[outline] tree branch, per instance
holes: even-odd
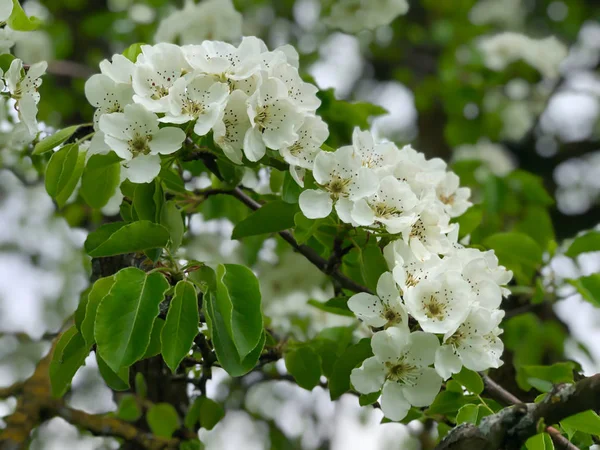
[[[277,233],[295,249],[304,256],[321,271],[329,275],[340,284],[343,288],[356,292],[361,292],[372,293],[368,288],[357,283],[337,270],[331,270],[329,262],[323,258],[313,249],[309,246],[297,243],[290,231],[285,230]],[[245,193],[238,187],[237,187],[227,193],[235,197],[251,209],[255,210],[261,209],[261,205]]]
[[[572,415],[592,409],[596,410],[600,408],[600,373],[590,377],[573,384],[558,385],[539,403],[522,403],[514,396],[485,376],[484,380],[487,392],[492,396],[504,402],[516,404],[484,419],[478,427],[472,424],[464,424],[452,430],[436,448],[436,450],[495,450],[499,449],[518,450],[527,439],[537,433],[538,423],[555,424]],[[547,430],[559,448],[576,449],[577,447],[567,441],[556,429],[549,427]]]
[[[13,384],[13,385],[5,387],[1,387],[0,390],[0,399],[5,398],[6,398],[17,395],[22,392],[23,387],[24,383],[20,382],[17,382]]]

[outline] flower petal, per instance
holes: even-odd
[[[170,154],[175,152],[180,149],[186,137],[185,132],[179,128],[171,127],[167,127],[161,129],[152,136],[152,140],[148,144],[152,154]]]
[[[419,407],[429,406],[434,400],[441,388],[442,379],[434,369],[429,367],[421,368],[416,384],[412,385],[405,385],[403,391],[404,396],[408,402],[413,405]]]
[[[327,217],[331,213],[333,202],[330,196],[327,192],[319,190],[307,190],[300,193],[299,200],[300,209],[307,218],[311,219],[315,219]]]
[[[352,384],[356,390],[362,393],[369,393],[378,391],[384,382],[385,378],[385,367],[375,357],[367,358],[360,367],[352,370],[350,377]]]
[[[396,421],[402,420],[407,414],[411,407],[410,403],[406,399],[403,392],[403,386],[393,381],[389,381],[385,383],[382,391],[381,406],[383,412],[388,419]]]

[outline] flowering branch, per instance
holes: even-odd
[[[512,406],[483,419],[480,425],[464,424],[452,430],[436,448],[436,450],[471,450],[520,449],[522,444],[530,437],[536,434],[540,423],[555,424],[572,415],[592,409],[596,410],[600,408],[600,373],[590,377],[573,384],[559,385],[539,403],[523,403],[488,378],[484,378],[488,392],[493,396],[509,403],[518,402]],[[557,440],[557,429],[547,430],[559,448],[576,449],[570,442],[567,447],[562,436]]]

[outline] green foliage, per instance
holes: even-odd
[[[49,195],[56,200],[57,204],[62,208],[74,190],[82,174],[85,160],[85,153],[80,153],[78,145],[74,144],[70,144],[53,153],[46,170],[45,187]]]
[[[290,228],[294,227],[294,217],[298,210],[298,206],[295,204],[287,203],[281,200],[276,200],[266,204],[237,224],[234,229],[232,235],[232,239],[240,239],[245,237],[281,231]]]
[[[573,285],[586,301],[587,301],[596,307],[600,307],[600,274],[592,274],[592,275],[581,277],[577,279],[573,280],[569,280],[569,283]]]
[[[32,155],[39,155],[47,152],[51,150],[60,145],[69,139],[82,125],[74,125],[58,131],[55,133],[43,139],[35,145]]]
[[[453,375],[452,378],[458,382],[463,386],[469,391],[477,395],[482,393],[484,388],[483,380],[479,374],[464,367],[459,373]]]
[[[381,275],[388,270],[388,267],[382,252],[378,245],[375,243],[370,243],[360,251],[361,257],[361,271],[367,287],[373,291],[376,290],[377,283]]]
[[[162,352],[165,362],[174,373],[180,362],[189,352],[194,339],[198,333],[199,319],[197,294],[193,284],[186,281],[181,281],[176,284],[174,295],[171,301],[161,336]]]
[[[49,368],[49,372],[52,394],[56,397],[60,397],[64,395],[70,386],[73,377],[79,368],[84,364],[85,360],[89,353],[89,346],[87,346],[83,338],[76,328],[73,326],[63,333],[58,342],[55,348]]]
[[[576,431],[591,434],[596,436],[600,436],[600,417],[595,411],[590,410],[574,415],[562,420],[560,423],[561,427],[567,432],[570,438],[574,435]]]
[[[141,52],[141,46],[145,44],[142,43],[136,43],[132,44],[124,50],[122,54],[128,59],[133,62],[136,62],[138,56]]]
[[[321,360],[318,354],[309,346],[300,346],[285,353],[285,361],[288,372],[292,375],[299,386],[310,391],[319,384],[321,373]]]
[[[459,424],[466,423],[470,423],[475,425],[479,425],[482,419],[487,416],[491,414],[489,408],[483,405],[468,404],[461,407],[458,411],[456,418],[456,423]]]
[[[90,157],[83,172],[80,193],[88,205],[94,208],[100,208],[106,205],[109,200],[115,193],[120,181],[120,159],[113,151],[105,155],[99,154]]]
[[[129,376],[129,367],[124,367],[120,368],[117,372],[113,371],[104,361],[98,353],[96,353],[96,357],[99,371],[104,380],[110,388],[116,391],[122,391],[130,389]]]
[[[161,209],[160,218],[160,224],[166,228],[169,232],[170,240],[168,247],[171,252],[175,252],[182,244],[185,227],[181,212],[174,201],[166,201]]]
[[[162,351],[161,339],[162,331],[164,327],[166,321],[159,317],[153,322],[152,329],[150,335],[150,340],[143,355],[141,359],[146,359],[158,355]]]
[[[135,396],[130,394],[126,394],[120,400],[116,414],[118,418],[126,421],[133,422],[137,421],[142,415],[142,411]]]
[[[143,357],[150,342],[150,337],[154,322],[159,313],[159,305],[163,300],[168,284],[163,275],[156,273],[147,274],[137,268],[126,268],[118,272],[115,276],[115,281],[108,295],[102,299],[97,311],[95,326],[95,336],[98,351],[109,367],[116,372],[125,366],[129,366]]]
[[[521,384],[527,389],[533,387],[545,393],[551,391],[554,384],[569,383],[573,383],[573,371],[577,365],[571,362],[562,362],[547,366],[529,366],[525,365],[520,368],[519,379],[524,380]]]
[[[11,14],[7,21],[8,26],[14,30],[21,31],[33,31],[39,28],[43,23],[36,17],[32,16],[30,17],[26,15],[20,4],[18,0],[12,0],[13,5],[13,9]]]
[[[574,258],[582,253],[596,251],[600,251],[600,232],[596,231],[591,231],[575,238],[565,253],[565,255]]]
[[[531,437],[526,441],[525,445],[528,450],[554,450],[554,445],[551,438],[549,434],[544,432]]]
[[[543,252],[539,245],[528,235],[521,233],[498,233],[487,238],[484,242],[485,246],[495,251],[500,263],[512,271],[519,282],[526,284],[530,282],[536,272],[541,267]]]
[[[146,220],[142,220],[128,224],[121,222],[115,222],[103,225],[93,232],[89,234],[85,242],[84,246],[88,254],[93,257],[109,256],[166,247],[170,239],[168,230],[161,225]]]
[[[216,424],[224,417],[225,411],[221,405],[208,397],[201,396],[196,398],[190,407],[184,421],[186,427],[193,430],[198,423],[203,428],[209,430],[213,429]]]
[[[343,296],[339,297],[335,297],[330,299],[325,302],[321,302],[317,300],[313,299],[309,299],[307,303],[323,311],[330,313],[344,316],[353,317],[354,315],[347,305],[349,297]]]
[[[340,356],[335,363],[333,368],[333,372],[329,378],[329,386],[330,396],[332,400],[338,399],[341,395],[350,390],[350,374],[353,369],[361,365],[364,360],[373,355],[370,343],[370,339],[365,338],[347,348]]]
[[[85,316],[82,322],[80,330],[83,337],[87,345],[90,346],[95,342],[95,332],[94,334],[97,310],[100,303],[107,294],[108,294],[114,283],[114,277],[111,276],[98,279],[92,287],[87,297],[85,312]]]
[[[173,433],[180,427],[180,420],[176,410],[170,403],[160,403],[152,406],[148,411],[146,415],[146,419],[153,434],[161,437],[168,438],[172,437]]]

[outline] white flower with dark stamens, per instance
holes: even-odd
[[[30,134],[35,135],[37,132],[37,105],[40,99],[40,95],[38,89],[42,83],[41,77],[45,72],[48,64],[44,61],[31,65],[25,73],[23,66],[23,62],[19,59],[14,59],[11,64],[4,77],[7,86],[12,98],[16,100],[15,106],[18,111],[19,120],[27,126]]]
[[[102,74],[106,75],[116,83],[127,84],[131,84],[133,73],[135,69],[135,64],[123,55],[117,54],[112,56],[112,61],[104,60],[100,62],[99,66]]]
[[[404,297],[405,304],[408,311],[418,322],[424,331],[432,333],[443,333],[454,332],[467,316],[473,301],[469,284],[462,278],[459,272],[447,271],[433,278],[422,280],[413,288],[408,290]]]
[[[359,293],[351,297],[348,302],[348,307],[354,312],[358,319],[362,320],[367,325],[373,327],[399,327],[408,329],[408,317],[405,309],[402,303],[399,290],[390,272],[385,272],[380,277],[377,284],[377,295],[363,293]]]
[[[455,331],[444,336],[444,344],[437,350],[435,358],[435,369],[442,378],[447,379],[454,373],[458,373],[463,366],[474,371],[479,371],[491,368],[498,368],[502,363],[501,358],[503,350],[503,344],[499,336],[502,332],[498,326],[504,316],[504,310],[489,310],[481,308],[474,308],[464,322]]]
[[[436,191],[437,197],[444,206],[445,212],[451,217],[457,217],[463,214],[472,204],[469,200],[471,192],[469,188],[463,187],[459,187],[460,181],[459,177],[454,172],[447,172],[441,182],[436,187]]]
[[[304,111],[314,111],[320,106],[321,102],[317,96],[318,88],[314,85],[303,81],[298,72],[298,69],[285,63],[276,65],[272,70],[271,76],[279,79],[284,83],[288,90],[288,96],[298,108]]]
[[[132,79],[133,88],[135,92],[133,99],[150,111],[164,113],[170,111],[170,104],[169,91],[176,81],[191,70],[190,66],[184,56],[181,47],[172,44],[162,43],[154,46],[142,45],[142,52],[138,57]]]
[[[445,266],[442,261],[435,253],[428,259],[423,261],[417,258],[407,244],[401,240],[396,240],[388,244],[384,249],[384,255],[389,267],[392,271],[395,281],[399,287],[403,296],[411,288],[415,286],[422,280],[436,276],[443,271]]]
[[[399,179],[409,183],[418,197],[422,197],[429,190],[441,182],[445,176],[446,172],[446,163],[439,158],[435,158],[427,160],[424,154],[415,150],[409,145],[402,147],[398,153],[398,160],[394,170],[394,175]]]
[[[185,139],[185,134],[182,129],[171,127],[159,129],[158,117],[145,109],[142,105],[126,105],[123,113],[106,114],[100,117],[99,128],[104,134],[105,143],[123,160],[122,165],[128,179],[136,183],[144,183],[152,181],[160,171],[160,154],[170,154],[180,149]]]
[[[412,406],[423,407],[430,405],[433,401],[441,388],[442,379],[430,365],[434,362],[436,352],[439,347],[439,342],[435,335],[418,331],[410,333],[406,330],[393,327],[377,333],[373,336],[371,344],[374,356],[366,359],[360,367],[352,370],[350,379],[357,392],[366,393],[376,392],[382,388],[380,403],[385,416],[392,420],[400,420],[404,418]]]
[[[213,135],[215,143],[219,146],[230,160],[237,164],[242,164],[242,151],[245,134],[250,127],[250,121],[247,114],[247,95],[241,91],[237,90],[232,93],[228,99],[221,117],[215,124],[213,128]]]
[[[360,160],[356,155],[352,147],[343,147],[334,152],[320,152],[315,159],[313,175],[320,188],[319,190],[307,190],[301,193],[299,200],[300,207],[305,216],[309,218],[322,218],[328,216],[334,203],[340,218],[348,220],[353,202],[359,199],[373,194],[378,189],[378,181],[376,176],[370,169],[363,167]]]
[[[100,116],[104,114],[116,112],[123,112],[125,105],[132,103],[133,90],[130,84],[118,83],[108,76],[103,74],[95,74],[86,81],[85,86],[85,95],[90,104],[97,108],[94,115],[94,126],[97,130]]]
[[[322,151],[321,147],[328,137],[329,133],[327,125],[319,116],[306,116],[302,125],[297,132],[298,138],[294,143],[289,146],[281,148],[280,152],[286,162],[291,165],[313,170],[314,160],[317,154]]]
[[[185,77],[178,79],[170,89],[170,111],[159,121],[168,123],[183,124],[191,121],[195,121],[194,131],[197,135],[202,136],[208,133],[219,119],[225,106],[229,93],[229,87],[224,83],[218,82],[212,77],[208,75],[200,75],[194,76],[190,75],[190,78]]]
[[[388,232],[394,234],[402,232],[411,227],[419,217],[413,210],[418,204],[418,200],[408,184],[398,180],[392,176],[386,176],[381,180],[379,188],[377,192],[371,196],[358,200],[354,205],[351,214],[353,220],[358,224],[362,226],[370,226],[374,224],[380,224],[385,226]]]
[[[304,116],[289,98],[286,87],[280,79],[268,77],[263,72],[262,83],[255,93],[248,100],[248,115],[250,119],[251,127],[246,133],[244,140],[244,152],[249,161],[258,161],[264,156],[267,147],[276,150],[289,146],[298,140],[297,132],[304,120]]]
[[[373,170],[381,177],[392,174],[398,161],[399,155],[399,151],[395,144],[388,142],[375,143],[372,133],[368,131],[362,131],[357,127],[354,128],[352,139],[352,147],[359,157],[363,166]]]
[[[443,212],[437,211],[433,206],[422,205],[423,209],[416,220],[411,227],[402,232],[404,241],[407,242],[417,258],[423,260],[428,259],[433,254],[444,254],[450,251],[452,247],[450,241],[446,235],[456,226],[449,224],[449,219]]]

